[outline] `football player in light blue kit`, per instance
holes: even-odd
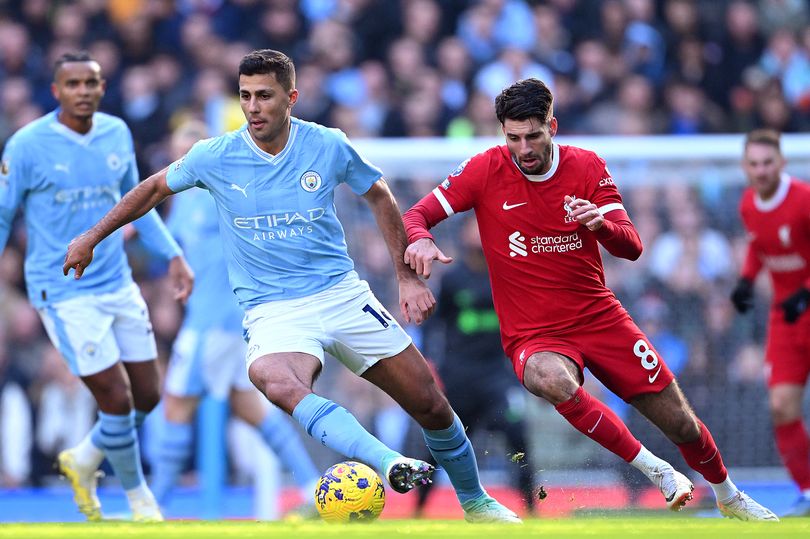
[[[105,89],[99,65],[85,53],[67,53],[56,62],[52,92],[60,107],[18,131],[9,141],[4,153],[0,186],[0,251],[5,245],[17,207],[23,207],[28,239],[25,274],[29,299],[38,310],[49,337],[76,376],[80,377],[93,394],[100,410],[98,422],[81,444],[58,455],[59,470],[70,480],[79,509],[90,521],[102,518],[96,491],[96,470],[106,456],[125,490],[135,520],[162,520],[159,509],[143,477],[136,428],[159,401],[159,378],[156,362],[156,347],[145,302],[132,278],[125,252],[121,230],[95,247],[96,265],[79,284],[57,273],[69,239],[99,219],[139,182],[130,130],[121,119],[96,111]],[[186,300],[194,280],[179,248],[153,210],[134,224],[149,249],[170,261],[169,271],[177,288],[176,298]]]
[[[461,423],[438,388],[425,361],[398,323],[390,316],[353,269],[342,227],[335,214],[334,189],[343,182],[368,202],[394,262],[402,312],[407,322],[421,323],[433,310],[436,301],[429,289],[402,260],[407,241],[399,209],[380,171],[361,158],[341,132],[291,117],[291,110],[298,97],[292,60],[278,51],[262,50],[245,55],[239,66],[240,103],[248,123],[239,130],[197,143],[185,157],[144,181],[93,227],[72,241],[62,269],[66,275],[72,267],[78,280],[92,259],[92,249],[106,236],[148,210],[168,196],[195,186],[205,188],[215,200],[231,286],[246,314],[243,323],[248,343],[247,363],[250,379],[272,402],[294,417],[316,440],[350,458],[360,460],[379,470],[398,493],[430,480],[433,468],[425,462],[403,457],[367,432],[345,408],[312,392],[312,383],[321,369],[325,350],[340,360],[348,368],[388,393],[420,424],[433,455],[448,473],[468,520],[476,522],[520,522],[520,518],[487,494],[480,483],[474,452]]]
[[[229,285],[225,258],[221,245],[216,208],[213,198],[204,190],[191,189],[179,194],[173,200],[167,226],[182,247],[195,276],[195,288],[186,305],[184,322],[175,341],[166,376],[163,399],[164,422],[159,429],[157,459],[154,464],[152,490],[159,504],[164,507],[177,480],[192,452],[193,434],[192,419],[202,396],[208,393],[221,400],[229,399],[232,412],[239,418],[255,427],[286,468],[291,471],[304,501],[297,511],[305,516],[315,513],[313,494],[320,475],[309,456],[299,435],[287,416],[277,409],[268,410],[260,395],[249,379],[245,367],[246,346],[242,333],[241,321],[244,315]],[[171,154],[179,159],[199,140],[206,137],[206,125],[196,121],[189,121],[179,127],[171,138]]]

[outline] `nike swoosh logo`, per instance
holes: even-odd
[[[717,454],[717,449],[716,449],[712,456],[708,459],[704,461],[700,461],[699,464],[706,464],[712,460],[714,459]]]
[[[659,367],[655,374],[654,375],[650,375],[648,378],[650,384],[654,383],[658,376],[662,368],[660,365]]]
[[[674,498],[676,493],[674,491],[670,496],[664,498],[666,502],[671,502]]]
[[[603,413],[600,412],[600,416],[597,421],[592,428],[587,431],[589,434],[594,432],[598,425],[600,423],[603,416]]]
[[[503,210],[508,210],[525,205],[528,203],[526,202],[514,204],[511,205],[504,201],[503,206],[502,205]]]

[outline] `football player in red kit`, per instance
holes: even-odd
[[[553,114],[553,96],[545,84],[535,78],[515,82],[498,96],[494,105],[507,142],[468,159],[404,215],[409,241],[404,260],[420,275],[429,277],[432,261],[451,262],[435,244],[427,230],[452,214],[474,209],[491,278],[494,304],[500,321],[502,342],[520,381],[530,392],[547,400],[577,429],[643,472],[662,492],[670,509],[679,510],[692,496],[693,485],[688,478],[643,447],[617,415],[581,387],[586,366],[605,386],[633,405],[678,446],[688,464],[705,477],[713,489],[722,514],[744,520],[779,520],[773,513],[739,490],[731,481],[710,432],[695,415],[666,364],[605,284],[599,244],[614,256],[635,260],[641,255],[642,243],[622,204],[622,199],[603,159],[591,151],[552,142],[558,126]]]
[[[800,497],[788,514],[792,516],[810,516],[810,439],[802,419],[802,399],[810,368],[810,315],[806,313],[810,296],[810,186],[784,173],[785,161],[780,148],[780,134],[774,131],[762,129],[750,132],[746,138],[742,165],[750,186],[744,193],[740,205],[740,214],[750,238],[741,277],[731,297],[737,310],[744,313],[752,305],[754,280],[763,267],[770,275],[773,286],[773,296],[765,354],[768,367],[768,380],[770,408],[774,425],[776,445],[785,465],[801,492]]]

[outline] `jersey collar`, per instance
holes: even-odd
[[[59,121],[58,116],[61,109],[57,108],[51,113],[53,116],[51,123],[49,125],[51,129],[60,135],[83,146],[88,146],[94,137],[98,130],[97,127],[98,126],[97,115],[94,113],[91,129],[85,134],[78,133]]]
[[[780,205],[785,199],[790,187],[790,176],[786,173],[783,172],[780,176],[780,181],[776,191],[770,199],[766,200],[762,200],[756,192],[754,194],[754,202],[755,206],[759,211],[766,212],[772,211]]]
[[[536,175],[525,174],[516,163],[512,157],[512,161],[518,169],[518,171],[526,177],[529,181],[536,182],[544,182],[551,179],[557,170],[559,163],[559,148],[558,144],[552,142],[551,165],[547,173]]]
[[[274,155],[267,152],[258,147],[250,135],[246,125],[241,133],[241,137],[252,151],[261,158],[271,164],[275,165],[279,164],[289,152],[294,143],[298,129],[298,123],[293,119],[290,125],[290,134],[284,148],[278,154]]]

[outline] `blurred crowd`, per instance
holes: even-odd
[[[516,78],[539,77],[553,87],[560,134],[626,135],[728,133],[762,126],[793,133],[810,128],[810,8],[805,0],[82,0],[72,1],[0,1],[0,146],[19,128],[56,106],[50,94],[53,61],[66,50],[87,49],[100,62],[108,86],[101,110],[121,116],[132,129],[142,176],[168,165],[168,133],[190,116],[204,120],[213,134],[242,124],[236,91],[236,65],[252,48],[277,48],[295,59],[300,95],[293,115],[342,129],[351,137],[464,137],[500,135],[492,99]],[[711,427],[729,460],[738,465],[775,465],[778,461],[771,445],[762,378],[762,344],[766,304],[762,299],[753,318],[736,318],[726,294],[736,276],[743,238],[736,211],[740,185],[713,191],[676,183],[666,188],[642,185],[621,191],[645,245],[645,255],[634,265],[606,257],[607,280],[677,373],[699,413]],[[39,483],[49,476],[54,455],[83,435],[93,422],[92,399],[68,371],[46,339],[39,320],[25,298],[21,268],[26,236],[17,226],[0,261],[0,487]],[[338,203],[359,272],[398,313],[389,257],[361,200],[342,196]],[[131,263],[150,307],[161,358],[166,358],[182,316],[162,277],[164,268],[134,241],[129,245]],[[380,408],[327,368],[332,395],[369,422]],[[442,178],[394,178],[393,184],[403,210]],[[735,412],[756,415],[760,434],[740,444]],[[452,252],[453,228],[442,233]],[[723,392],[721,407],[714,386],[734,389]],[[545,463],[542,450],[534,461]]]

